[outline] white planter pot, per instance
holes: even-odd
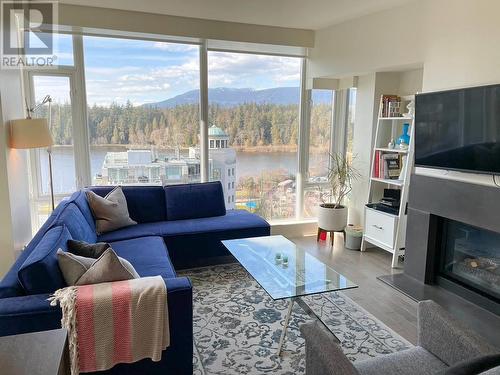
[[[348,211],[347,207],[341,206],[335,209],[331,205],[321,204],[318,208],[318,227],[324,230],[329,231],[343,231],[347,225],[347,221]]]

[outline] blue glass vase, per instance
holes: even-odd
[[[409,145],[410,139],[410,135],[408,134],[409,130],[409,123],[404,123],[403,127],[403,131],[400,137],[398,138],[397,143],[399,145],[404,144]]]

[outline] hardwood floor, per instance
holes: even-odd
[[[393,273],[401,272],[401,270],[392,270],[391,265],[392,255],[378,248],[370,248],[365,252],[344,249],[342,235],[336,233],[335,245],[332,250],[329,241],[321,241],[317,244],[315,235],[295,238],[289,238],[294,242],[316,257],[324,262],[359,286],[359,288],[342,292],[362,307],[413,344],[416,344],[417,303],[413,300],[380,281],[376,277]]]

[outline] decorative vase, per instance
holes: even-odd
[[[409,123],[404,123],[403,126],[403,131],[400,137],[398,138],[397,143],[400,147],[400,149],[402,145],[409,145],[410,139],[410,135],[408,134],[409,130]]]

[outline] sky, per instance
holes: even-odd
[[[129,100],[135,105],[161,101],[194,89],[199,89],[199,57],[198,46],[193,45],[97,37],[84,37],[84,54],[87,100],[88,105],[108,105],[114,102],[122,104]],[[296,58],[234,53],[209,52],[208,60],[209,70],[209,88],[222,87],[263,89],[284,86],[299,86],[300,76],[300,59]],[[45,78],[38,79],[36,93],[37,100],[49,93],[54,97],[54,101],[64,101],[69,99],[68,89],[69,85],[67,79]],[[71,38],[67,36],[61,36],[57,43],[58,47],[57,56],[60,65],[73,64]]]

